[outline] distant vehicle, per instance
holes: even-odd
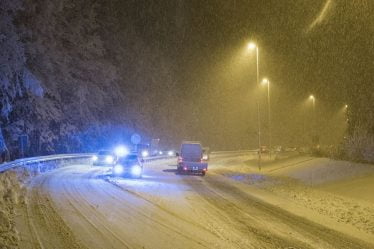
[[[268,146],[263,146],[265,145],[261,146],[261,153],[268,153],[269,151],[270,150],[266,147]]]
[[[156,138],[158,139],[152,139],[150,143],[149,150],[150,155],[153,156],[157,156],[159,154],[160,148],[159,150],[159,145],[160,139]]]
[[[297,150],[297,148],[295,147],[289,147],[285,148],[285,151],[288,152],[292,152]]]
[[[178,159],[177,172],[180,173],[200,173],[203,177],[208,169],[208,164],[203,158],[203,150],[201,144],[198,142],[183,142],[181,146],[180,153],[181,154],[177,153]]]
[[[284,151],[284,148],[280,145],[274,147],[274,151],[279,153]]]
[[[203,160],[209,160],[210,158],[210,148],[208,147],[203,147]]]
[[[118,176],[127,176],[131,177],[140,178],[142,177],[143,169],[143,164],[144,160],[140,158],[137,154],[130,154],[126,156],[119,159],[113,167],[112,174]]]
[[[92,157],[94,167],[95,166],[111,166],[115,164],[117,159],[117,157],[112,151],[106,150],[102,150]]]

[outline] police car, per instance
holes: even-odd
[[[136,178],[140,178],[142,177],[144,160],[141,158],[136,154],[129,154],[125,156],[120,158],[119,158],[115,165],[114,164],[112,172],[114,176],[123,176],[121,177],[127,176]]]

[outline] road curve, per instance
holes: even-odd
[[[28,248],[150,248],[154,249],[177,248],[345,248],[373,248],[371,245],[317,224],[259,200],[231,184],[229,180],[214,174],[208,174],[204,177],[197,176],[175,175],[175,160],[152,161],[146,165],[144,177],[136,180],[111,177],[107,168],[95,167],[88,165],[74,165],[55,170],[35,177],[29,185],[27,197],[27,208],[24,213],[27,218],[24,233],[30,234],[24,237],[21,247]],[[224,158],[218,157],[212,160],[211,167],[214,171],[215,164],[225,164]]]

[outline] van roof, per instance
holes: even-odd
[[[182,144],[201,144],[201,142],[199,141],[183,141]]]

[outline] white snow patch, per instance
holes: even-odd
[[[18,248],[18,244],[19,238],[15,225],[16,206],[20,204],[24,203],[25,190],[20,182],[16,172],[12,171],[8,171],[0,174],[0,242],[1,248]]]
[[[25,69],[23,75],[23,82],[26,89],[34,95],[40,97],[42,97],[44,93],[44,91],[41,85],[41,83],[29,70]]]
[[[236,162],[234,165],[228,165],[226,170],[220,168],[217,172],[229,177],[234,180],[239,181],[270,192],[281,198],[302,206],[307,210],[313,210],[340,223],[348,224],[367,234],[374,235],[374,202],[366,201],[372,199],[374,184],[367,184],[371,183],[370,179],[374,179],[374,165],[354,163],[343,161],[337,161],[325,158],[295,157],[286,160],[276,161],[265,166],[261,172],[255,171],[254,165],[247,165],[245,168],[245,163]],[[338,187],[340,192],[348,191],[347,187],[360,189],[361,196],[345,196],[341,194],[335,189],[331,192],[331,186]],[[358,181],[361,176],[364,180]],[[362,184],[356,187],[355,184]],[[342,182],[346,184],[336,184]],[[369,181],[365,178],[369,177]]]

